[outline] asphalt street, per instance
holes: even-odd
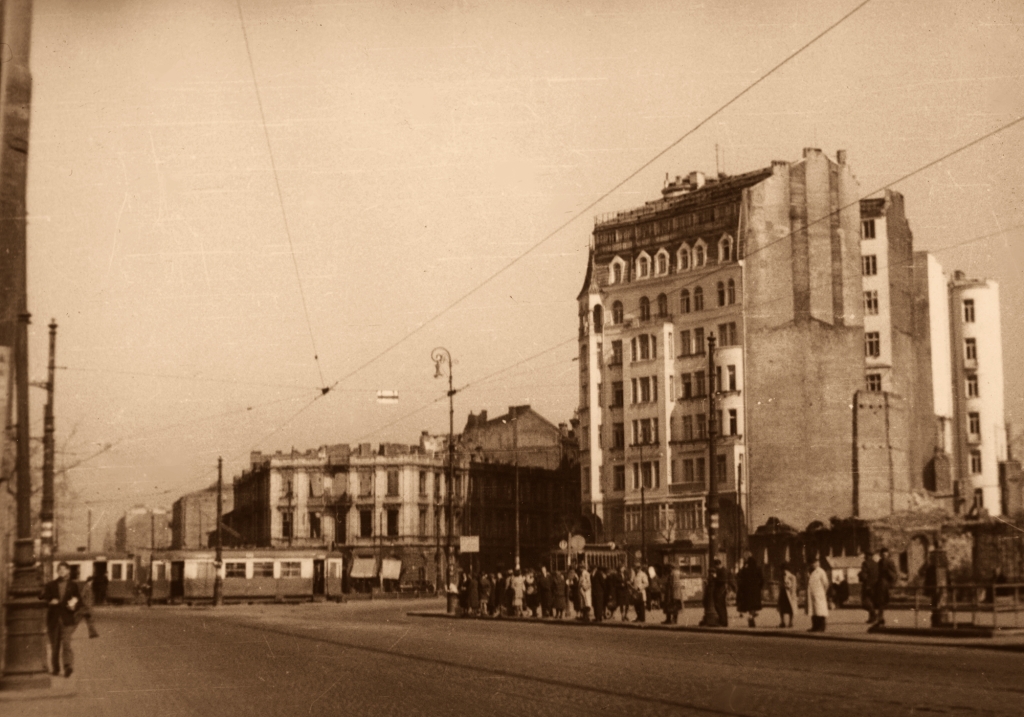
[[[203,607],[105,608],[97,611],[101,639],[89,640],[80,628],[74,642],[77,661],[73,697],[0,702],[0,714],[22,717],[51,716],[289,715],[609,715],[909,715],[913,714],[1018,715],[1024,712],[1024,653],[955,647],[795,639],[779,637],[555,626],[538,621],[446,620],[407,617],[409,608],[438,608],[440,603],[386,601],[369,603]]]

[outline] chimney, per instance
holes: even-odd
[[[837,150],[837,163],[840,165],[845,165],[847,160],[847,154],[846,150]]]
[[[705,175],[701,172],[697,171],[689,172],[688,178],[691,191],[694,191],[701,188],[705,185]]]
[[[803,158],[807,158],[811,154],[820,154],[821,150],[818,148],[803,148]]]
[[[967,278],[964,272],[960,270],[956,270],[954,273],[954,281],[963,281]]]

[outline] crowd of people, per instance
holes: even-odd
[[[551,572],[546,568],[504,571],[483,574],[463,573],[458,584],[459,605],[467,616],[494,617],[529,617],[557,619],[577,619],[597,622],[614,619],[629,621],[631,609],[634,622],[646,622],[647,612],[653,608],[659,608],[664,612],[666,624],[676,624],[686,598],[682,573],[678,567],[658,569],[654,566],[641,565],[635,568],[588,568],[584,565]]]

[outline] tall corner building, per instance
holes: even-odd
[[[919,508],[954,507],[959,476],[969,475],[992,512],[985,485],[998,492],[998,462],[1003,455],[1001,355],[956,359],[974,329],[996,330],[986,341],[998,346],[998,295],[987,282],[947,282],[934,256],[915,251],[900,193],[865,200],[841,150],[834,160],[816,149],[805,149],[801,159],[734,176],[706,177],[697,171],[665,183],[660,200],[596,219],[585,283],[579,297],[581,478],[584,511],[590,513],[599,539],[673,560],[703,562],[708,481],[716,478],[722,503],[722,536],[737,557],[744,536],[773,518],[799,529],[835,517],[871,520]],[[708,456],[708,393],[716,391],[717,456]],[[970,298],[986,323],[956,324],[965,300]],[[980,393],[960,400],[957,381],[967,391],[972,370]],[[712,375],[706,347],[711,333],[717,341]],[[989,392],[998,406],[973,409]],[[999,363],[988,371],[981,358]]]

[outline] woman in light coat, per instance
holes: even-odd
[[[778,606],[778,610],[780,617],[780,623],[779,627],[785,628],[787,626],[785,618],[789,615],[789,622],[788,627],[793,628],[793,620],[797,604],[797,580],[795,575],[790,570],[789,563],[783,562],[781,566],[783,575],[779,591]]]
[[[592,606],[592,587],[591,576],[585,564],[580,570],[580,574],[578,587],[579,591],[579,598],[581,614],[580,618],[584,621],[589,621],[590,617],[590,610]]]
[[[828,600],[828,590],[830,586],[828,575],[821,566],[816,556],[810,563],[811,571],[809,578],[807,591],[808,597],[808,605],[807,609],[812,618],[812,626],[809,631],[816,632],[824,632],[826,628],[826,621],[829,613]]]

